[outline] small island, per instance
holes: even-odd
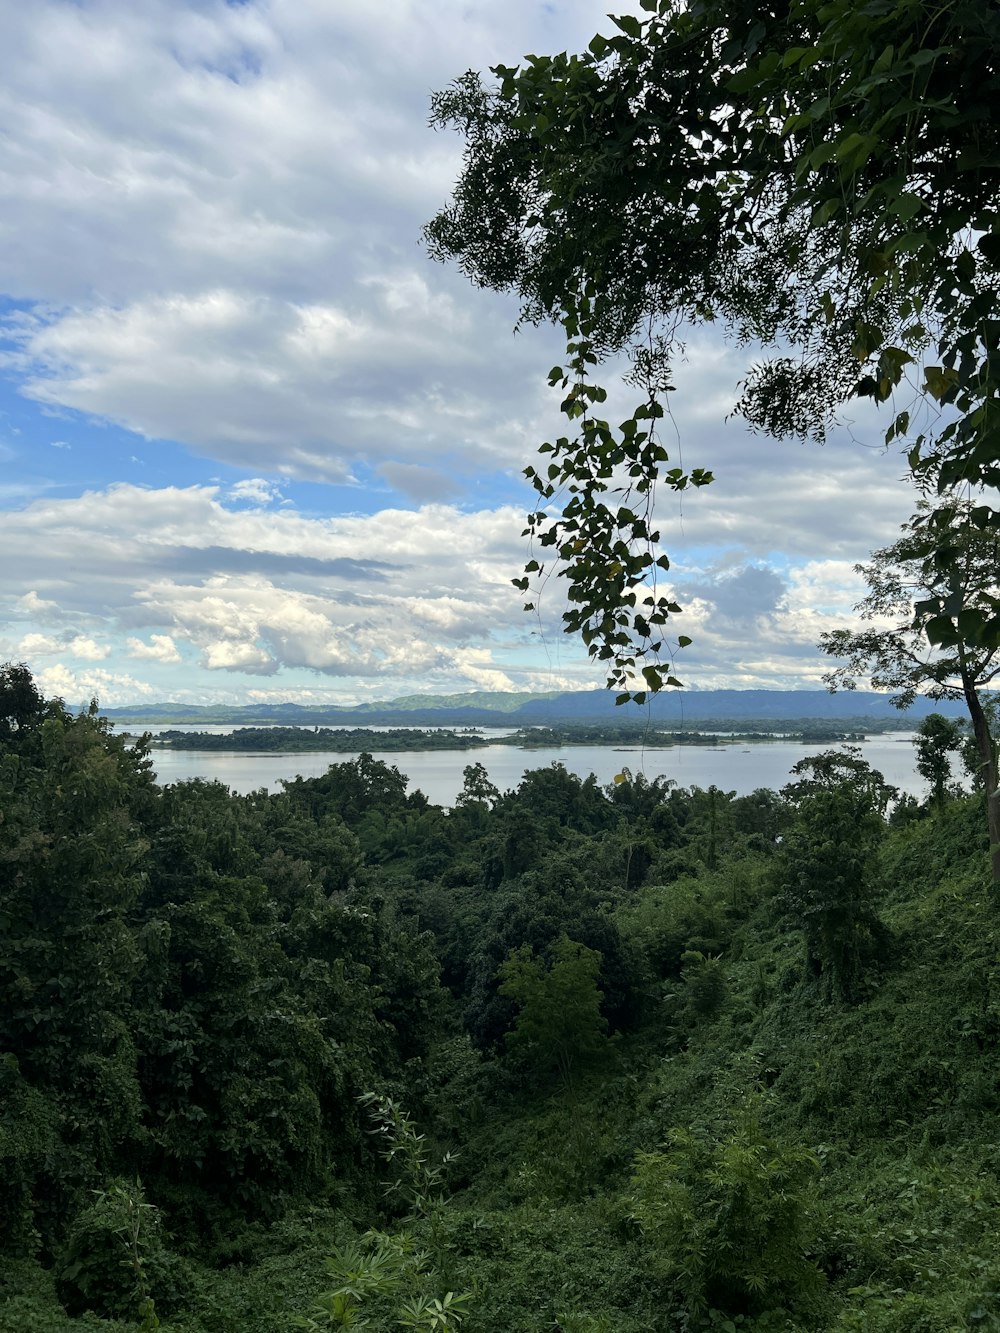
[[[491,740],[474,730],[393,728],[382,732],[368,728],[339,728],[279,726],[238,728],[226,733],[168,730],[150,739],[154,748],[193,751],[292,753],[332,752],[350,754],[375,750],[397,752],[436,750],[465,750],[491,744]]]
[[[462,751],[498,745],[526,749],[584,746],[634,747],[650,750],[680,746],[721,747],[730,745],[769,742],[855,742],[865,739],[864,733],[831,728],[828,723],[813,727],[799,723],[751,724],[750,728],[726,731],[667,730],[631,725],[568,724],[561,726],[522,727],[501,736],[489,736],[475,728],[348,728],[277,726],[242,727],[223,733],[169,729],[150,739],[153,748],[180,751],[203,751],[257,753],[324,753],[355,754],[363,752],[395,753],[437,751]]]

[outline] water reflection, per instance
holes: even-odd
[[[625,767],[652,780],[662,775],[682,786],[718,787],[742,795],[761,787],[778,789],[788,781],[790,769],[800,758],[832,748],[829,744],[774,741],[708,748],[693,746],[661,748],[586,746],[547,747],[529,750],[497,745],[465,751],[374,752],[374,757],[397,767],[410,778],[410,790],[420,788],[432,803],[450,806],[462,788],[464,767],[475,762],[483,764],[492,782],[502,791],[518,786],[525,770],[544,767],[556,760],[582,778],[593,772],[601,784],[609,783]],[[279,792],[281,779],[322,776],[330,765],[356,756],[335,753],[291,754],[261,754],[226,752],[153,751],[153,760],[158,779],[163,784],[195,778],[221,781],[240,794],[263,788]],[[902,791],[922,796],[926,787],[916,772],[912,733],[893,733],[860,743],[864,758]]]

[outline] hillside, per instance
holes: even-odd
[[[473,766],[453,811],[426,805],[393,768],[364,755],[273,795],[234,796],[211,782],[155,787],[141,755],[94,718],[49,705],[25,713],[0,750],[0,1333],[285,1333],[293,1327],[580,1333],[912,1333],[1000,1327],[1000,1008],[994,974],[1000,941],[980,796],[885,807],[886,789],[857,755],[809,757],[784,795],[760,791],[741,797],[631,778],[604,788],[551,765],[502,796]]]
[[[283,704],[236,707],[156,704],[107,709],[103,713],[117,723],[135,725],[251,725],[512,726],[601,721],[640,726],[651,722],[677,729],[715,723],[825,721],[911,728],[931,710],[960,716],[960,706],[947,702],[935,705],[919,698],[905,714],[893,708],[885,695],[869,692],[733,690],[674,691],[651,697],[648,705],[616,707],[613,693],[603,690],[533,695],[486,692],[444,696],[420,695],[342,708]]]

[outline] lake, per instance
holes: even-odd
[[[718,787],[742,795],[761,787],[778,789],[789,781],[790,768],[801,758],[833,748],[829,743],[806,744],[796,741],[772,741],[711,747],[689,746],[658,748],[595,746],[563,746],[525,750],[497,744],[466,751],[372,752],[375,758],[396,766],[410,778],[410,790],[421,789],[432,803],[450,807],[462,788],[464,767],[480,762],[501,792],[517,786],[525,770],[544,767],[556,760],[582,778],[592,773],[605,785],[627,766],[633,774],[643,773],[650,781],[661,775],[672,779],[680,786]],[[279,792],[281,779],[322,776],[331,764],[348,761],[354,756],[334,753],[282,754],[153,750],[152,756],[159,783],[165,784],[196,778],[221,781],[240,794],[263,788]],[[859,743],[865,759],[902,791],[923,797],[927,787],[916,771],[912,733],[889,733]]]

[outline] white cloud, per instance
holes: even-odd
[[[790,613],[797,615],[809,613],[826,615],[841,621],[852,616],[856,605],[867,591],[863,577],[855,568],[855,562],[833,559],[808,561],[791,573],[787,597]]]
[[[515,62],[527,51],[572,49],[609,24],[598,0],[470,6],[462,0],[399,0],[390,11],[355,0],[137,0],[133,3],[0,0],[5,78],[0,81],[0,289],[19,303],[6,314],[4,365],[31,397],[25,411],[58,415],[59,481],[14,476],[0,490],[11,510],[0,527],[0,621],[38,653],[96,661],[118,654],[142,665],[137,693],[247,692],[265,675],[289,698],[334,688],[359,697],[412,690],[592,686],[603,675],[560,630],[566,581],[551,578],[532,621],[509,583],[523,565],[522,513],[489,489],[498,476],[516,476],[540,441],[566,429],[543,375],[563,348],[552,330],[512,330],[517,305],[427,261],[419,244],[419,226],[447,200],[461,141],[426,130],[427,94],[468,68]],[[684,611],[675,628],[697,640],[680,659],[682,677],[694,684],[802,682],[822,670],[814,640],[857,600],[849,565],[892,537],[913,503],[898,479],[903,463],[837,434],[824,450],[757,439],[726,423],[747,355],[700,335],[690,338],[661,434],[675,464],[714,469],[718,480],[702,492],[659,493],[656,515]],[[75,413],[189,449],[187,481],[222,474],[219,484],[166,486],[173,446],[142,448],[144,487],[114,483],[129,453],[74,444]],[[322,517],[341,497],[293,480],[386,488],[383,508],[367,516]],[[84,697],[103,677],[60,668],[58,692]],[[609,371],[609,420],[621,420],[631,399]],[[109,672],[106,689],[119,698],[133,678]],[[880,434],[863,418],[854,433],[874,446]],[[284,497],[309,492],[309,515]],[[237,480],[202,460],[238,468]]]
[[[72,706],[96,698],[107,708],[155,697],[157,692],[149,683],[128,674],[100,669],[76,671],[61,663],[34,671],[36,682],[44,696],[61,698]]]
[[[509,582],[525,559],[521,511],[511,506],[467,512],[443,503],[332,518],[309,517],[292,509],[230,508],[217,487],[143,488],[124,484],[69,500],[42,499],[9,516],[0,530],[0,564],[11,572],[0,601],[54,652],[75,639],[78,648],[103,654],[117,641],[122,653],[159,668],[196,655],[210,678],[279,675],[291,690],[334,687],[354,697],[464,688],[554,688],[567,679],[581,688],[601,683],[602,673],[560,629],[566,581],[551,578],[540,600],[541,618],[524,616],[521,597]],[[670,627],[695,639],[678,657],[678,673],[688,685],[703,689],[728,682],[756,687],[817,682],[827,664],[815,647],[822,632],[848,623],[863,589],[850,559],[785,557],[771,566],[739,546],[704,562],[701,516],[692,504],[674,553],[674,591],[685,610]],[[844,544],[836,533],[828,543],[835,553]],[[82,623],[101,628],[92,636],[81,632]],[[30,565],[17,556],[30,550]]]
[[[170,635],[153,633],[150,637],[149,644],[135,637],[128,637],[126,642],[130,657],[140,660],[158,661],[164,663],[176,663],[182,660],[181,656],[174,641]]]
[[[281,493],[278,487],[272,482],[259,478],[248,478],[238,482],[228,491],[228,498],[238,501],[247,501],[261,505],[266,505],[281,498]]]
[[[205,645],[204,664],[209,670],[238,670],[255,674],[270,674],[277,670],[277,665],[264,650],[251,643],[238,643],[228,640],[222,640]]]
[[[21,596],[15,599],[14,607],[16,615],[38,617],[58,610],[58,602],[41,598],[35,590],[31,589]]]
[[[101,626],[100,645],[77,634],[75,649],[103,655],[116,635],[132,659],[168,665],[192,648],[210,673],[307,673],[338,680],[355,692],[378,680],[449,689],[476,687],[494,671],[493,653],[523,647],[528,635],[510,579],[521,563],[521,511],[511,508],[466,513],[444,504],[331,519],[309,518],[290,510],[228,509],[212,487],[148,489],[121,484],[104,493],[89,493],[74,500],[43,500],[9,517],[0,532],[0,562],[15,570],[7,555],[26,548],[35,552],[30,576],[60,596],[60,613],[49,612],[57,631],[87,618]],[[12,605],[23,596],[14,579],[6,591]],[[58,650],[66,639],[49,637],[49,647]]]
[[[14,653],[20,659],[33,659],[43,656],[58,654],[62,649],[62,643],[58,639],[35,632],[24,635]]]
[[[25,327],[19,337],[26,392],[39,402],[108,418],[147,438],[178,439],[211,458],[284,476],[327,481],[348,480],[358,462],[409,467],[402,480],[433,459],[438,469],[453,468],[466,477],[482,469],[522,463],[526,418],[542,403],[538,371],[548,334],[529,333],[516,343],[509,335],[510,320],[484,322],[474,339],[466,328],[449,328],[445,309],[435,317],[420,306],[383,305],[384,290],[377,288],[374,309],[308,306],[219,288],[193,296],[151,297],[120,308],[83,309]],[[521,419],[512,430],[510,402],[518,401]]]
[[[419,245],[420,227],[446,200],[459,158],[459,138],[427,130],[428,94],[469,68],[514,59],[549,42],[583,41],[607,19],[595,0],[538,7],[529,0],[472,9],[456,0],[419,0],[393,5],[391,24],[373,7],[303,0],[197,5],[150,0],[123,9],[105,0],[82,8],[45,0],[31,6],[0,0],[6,50],[0,109],[7,133],[0,143],[0,289],[35,305],[12,319],[10,333],[20,340],[19,371],[38,402],[111,419],[148,438],[178,439],[205,456],[276,475],[335,481],[348,478],[359,460],[470,475],[484,466],[519,465],[540,397],[538,374],[551,339],[529,330],[513,341],[514,306],[474,292],[459,274],[430,262]],[[404,471],[394,475],[415,499],[441,498],[428,476]]]
[[[463,672],[478,689],[489,691],[508,691],[515,690],[517,686],[506,673],[496,668],[492,663],[489,652],[479,649],[468,649],[460,654]]]
[[[93,638],[79,635],[72,639],[68,646],[68,651],[78,659],[88,661],[97,661],[104,660],[111,655],[111,645],[97,643]]]
[[[390,14],[366,4],[295,0],[237,4],[142,0],[127,7],[105,0],[79,7],[52,0],[2,0],[6,74],[0,94],[6,134],[6,244],[0,252],[0,288],[56,304],[75,303],[102,292],[116,306],[163,287],[165,275],[177,292],[198,292],[216,284],[302,294],[334,286],[349,247],[372,275],[387,270],[372,252],[409,250],[406,222],[426,217],[441,201],[453,174],[458,142],[426,130],[428,95],[469,68],[519,60],[525,51],[585,42],[596,27],[609,28],[603,5],[587,0],[537,6],[530,0],[470,8],[460,0],[397,0]]]

